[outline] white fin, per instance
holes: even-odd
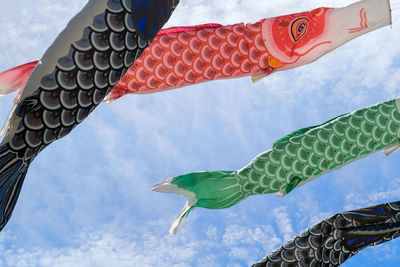
[[[262,73],[257,73],[251,76],[251,79],[253,83],[255,83],[268,76],[267,74],[260,72]]]
[[[186,219],[188,214],[188,212],[192,207],[193,206],[189,204],[189,201],[187,201],[185,205],[178,215],[177,215],[172,224],[170,228],[169,233],[172,235],[174,235],[179,231]]]
[[[278,191],[280,192],[276,192],[275,195],[279,197],[284,197],[286,194],[286,192],[282,191]]]
[[[10,122],[16,108],[17,104],[18,103],[14,103],[10,112],[5,122],[0,131],[0,136],[4,136],[8,130],[10,125]]]
[[[390,146],[384,149],[383,152],[386,155],[384,156],[388,156],[396,151],[400,149],[400,144],[397,144]]]
[[[153,186],[152,191],[154,191],[166,193],[176,193],[175,190],[171,190],[175,187],[178,187],[176,186],[171,184],[172,178],[165,180],[157,183]]]
[[[197,200],[195,193],[183,189],[171,183],[173,179],[174,178],[170,178],[170,179],[165,180],[158,183],[153,186],[152,191],[154,191],[166,193],[174,193],[179,194],[187,198],[188,200],[183,208],[174,220],[169,231],[171,235],[173,235],[177,233],[182,226],[186,219],[188,215],[191,208],[196,204]]]
[[[112,102],[113,101],[110,95],[110,93],[108,94],[107,95],[103,100],[103,103],[107,103],[108,104]]]

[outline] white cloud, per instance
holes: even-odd
[[[289,214],[287,212],[285,207],[274,208],[273,212],[275,219],[277,225],[280,232],[284,239],[285,240],[289,240],[294,237],[294,232],[292,226]]]
[[[41,0],[30,2],[18,0],[14,1],[1,1],[0,6],[3,13],[0,19],[0,28],[2,33],[0,36],[0,48],[2,52],[0,54],[0,69],[5,69],[34,60],[39,59],[51,42],[66,25],[69,19],[75,14],[84,6],[86,1],[75,0],[69,1],[57,1]]]
[[[385,188],[379,187],[371,192],[368,192],[368,194],[362,193],[351,193],[347,195],[345,199],[346,203],[345,210],[349,210],[357,208],[371,206],[387,202],[394,201],[398,201],[400,198],[400,190],[397,185],[400,183],[400,177],[389,183],[393,186],[389,186],[389,188]]]
[[[235,217],[218,210],[203,219],[194,212],[176,237],[167,236],[168,225],[184,200],[180,197],[150,193],[150,186],[159,179],[197,170],[219,169],[235,170],[245,165],[257,154],[271,147],[272,142],[293,130],[320,123],[340,114],[397,96],[399,85],[399,32],[394,24],[393,30],[383,29],[354,40],[310,65],[293,70],[274,74],[257,84],[252,84],[248,79],[214,82],[158,94],[142,96],[128,96],[109,105],[102,105],[66,138],[51,145],[32,164],[12,219],[0,236],[0,265],[35,266],[86,266],[90,265],[125,266],[241,266],[253,263],[311,224],[337,212],[400,197],[396,190],[398,181],[390,182],[398,171],[398,157],[376,158],[327,175],[293,191],[290,195],[282,199],[271,196],[245,200],[238,209],[231,210]],[[0,6],[3,11],[0,21],[0,68],[5,69],[30,60],[38,59],[68,20],[84,5],[86,1],[35,1],[34,7],[21,0],[0,0]],[[322,2],[314,0],[293,4],[293,0],[251,1],[236,0],[182,1],[169,26],[213,22],[228,23],[257,21],[262,18],[315,8]],[[10,99],[4,97],[0,110],[2,116],[8,113]],[[366,256],[356,256],[351,261],[359,264],[375,261]],[[353,1],[323,1],[325,6],[343,6]],[[391,256],[389,248],[398,249],[389,243],[380,253]],[[391,259],[383,258],[383,264]]]
[[[0,260],[4,265],[25,267],[36,266],[116,266],[120,267],[130,266],[226,266],[222,263],[228,258],[232,265],[242,266],[244,263],[249,264],[257,260],[258,255],[265,252],[259,248],[261,241],[265,241],[272,237],[275,243],[268,246],[275,246],[282,241],[277,239],[272,229],[262,229],[258,228],[252,229],[242,229],[235,235],[234,231],[239,229],[235,226],[226,228],[222,243],[217,240],[214,235],[211,239],[206,237],[201,238],[191,231],[184,231],[179,235],[173,236],[162,234],[157,230],[163,222],[159,221],[153,221],[148,225],[133,227],[137,232],[127,233],[113,227],[103,227],[102,232],[86,232],[74,237],[74,241],[66,246],[41,248],[36,246],[28,248],[7,247],[6,244],[15,238],[9,231],[3,232],[0,241]],[[228,237],[231,233],[234,237]]]
[[[217,228],[214,226],[212,226],[208,228],[206,232],[207,237],[212,240],[216,240],[218,237],[217,232]]]

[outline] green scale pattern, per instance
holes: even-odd
[[[303,129],[288,136],[294,136],[275,143],[273,148],[259,155],[247,166],[236,172],[244,197],[255,194],[262,194],[279,192],[283,194],[289,193],[292,189],[309,181],[323,174],[377,151],[399,143],[400,131],[400,115],[395,99],[346,114],[319,126]]]
[[[212,209],[221,209],[233,206],[251,195],[274,193],[283,196],[295,188],[323,174],[382,149],[389,149],[385,152],[392,152],[400,147],[400,99],[396,99],[354,111],[335,118],[323,124],[298,130],[278,140],[271,149],[259,155],[243,168],[237,171],[218,171],[196,172],[175,177],[159,183],[152,187],[155,191],[180,194],[188,198],[188,202],[175,221],[171,229],[174,234],[194,207],[200,207]]]

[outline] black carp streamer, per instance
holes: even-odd
[[[378,245],[396,238],[400,235],[400,201],[398,201],[347,212],[339,213],[323,220],[304,231],[268,255],[261,261],[253,265],[253,267],[302,266],[338,266],[365,248]]]
[[[130,0],[90,0],[84,8],[73,18],[48,49],[32,73],[14,110],[10,114],[6,135],[0,144],[0,231],[4,227],[10,218],[22,186],[28,168],[32,161],[42,150],[53,142],[67,135],[93,111],[120,79],[132,64],[142,53],[152,40],[151,36],[145,40],[139,36],[134,25],[135,19],[132,14],[137,13]],[[157,32],[167,20],[166,16],[160,19],[154,16],[141,19],[141,24],[145,29],[147,24],[159,26],[152,29]],[[176,6],[169,5],[165,13],[169,15]],[[158,2],[154,0],[148,0],[147,3],[154,3],[149,7],[155,7]]]

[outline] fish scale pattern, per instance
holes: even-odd
[[[150,42],[142,39],[137,34],[133,25],[131,15],[131,0],[108,0],[107,9],[102,13],[95,16],[91,25],[84,29],[81,39],[71,44],[69,54],[59,57],[55,70],[41,79],[40,86],[33,95],[27,98],[17,107],[16,112],[21,118],[15,134],[9,141],[9,147],[18,153],[20,158],[29,161],[48,145],[54,141],[65,136],[77,125],[85,119],[104,98],[130,66],[141,54]]]
[[[9,118],[10,122],[7,134],[0,145],[0,230],[4,227],[10,218],[18,197],[29,166],[37,154],[54,141],[65,136],[88,116],[105,97],[135,60],[139,57],[151,41],[142,39],[138,34],[133,24],[132,7],[136,0],[90,0],[81,12],[72,19],[65,30],[58,37],[42,58],[42,65],[38,66],[32,74],[15,109]],[[154,24],[154,17],[141,21],[145,23]],[[164,17],[161,22],[165,22],[169,17]],[[172,10],[177,5],[171,5]],[[158,7],[153,5],[150,9]],[[178,0],[173,3],[178,4]]]
[[[273,193],[283,196],[298,187],[328,172],[383,149],[388,153],[400,148],[400,99],[395,99],[368,107],[362,108],[350,113],[339,116],[323,124],[298,130],[280,139],[274,144],[272,149],[262,153],[253,159],[248,165],[237,171],[217,171],[195,172],[179,176],[160,182],[154,186],[153,190],[163,192],[170,192],[178,189],[178,193],[184,195],[191,204],[190,208],[201,207],[212,209],[221,209],[231,207],[243,200],[250,195],[255,195]]]
[[[297,236],[269,254],[262,260],[258,263],[254,264],[253,267],[276,267],[291,266],[295,267],[306,266],[339,266],[347,260],[365,248],[377,245],[392,240],[400,235],[399,231],[400,213],[400,202],[392,202],[362,209],[340,213],[323,220],[304,231]]]
[[[322,125],[301,130],[290,135],[287,139],[283,138],[275,144],[273,148],[259,155],[248,165],[235,173],[241,187],[242,193],[245,197],[249,195],[278,192],[285,194],[291,191],[295,187],[321,175],[367,155],[388,147],[399,144],[400,130],[400,115],[398,107],[399,100],[391,100],[347,114],[341,116]]]
[[[214,25],[203,28],[174,33],[162,34],[157,36],[150,47],[144,51],[143,56],[136,61],[110,93],[106,100],[112,101],[127,93],[148,93],[185,86],[216,79],[236,78],[260,73],[269,74],[274,70],[268,65],[268,54],[262,36],[261,29],[262,21],[252,24],[243,23],[225,26]]]

